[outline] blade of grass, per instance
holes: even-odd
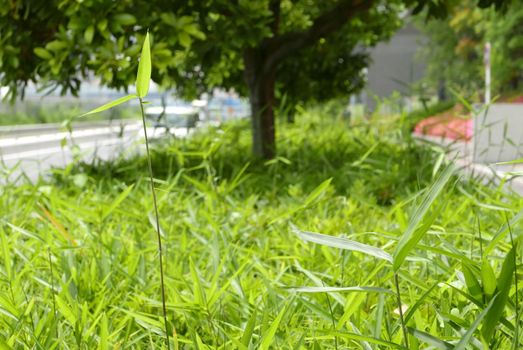
[[[522,218],[523,220],[523,209],[522,208],[516,215],[511,218],[509,222],[501,227],[490,241],[486,248],[485,249],[485,254],[488,254],[496,248],[501,240],[503,240],[508,232],[509,226],[514,227]],[[517,234],[516,237],[518,236]]]
[[[245,327],[241,340],[241,344],[248,348],[250,344],[252,336],[254,332],[255,327],[257,318],[257,310],[255,307]]]
[[[485,316],[485,320],[482,329],[482,334],[485,340],[489,342],[494,332],[506,305],[511,287],[513,275],[515,268],[515,248],[513,247],[506,256],[499,276],[497,282],[497,289],[498,291],[496,300],[493,304],[493,306],[489,312]]]
[[[409,348],[408,334],[405,321],[404,322],[403,307],[400,291],[398,274],[394,272],[394,282],[396,290],[397,301],[399,314],[400,318],[400,322],[402,326],[403,334],[406,349],[407,348]]]
[[[287,305],[285,305],[274,320],[262,339],[259,349],[262,350],[267,350],[271,348],[271,344],[273,343],[276,332],[282,320],[287,308]]]
[[[347,339],[359,341],[365,341],[369,343],[390,348],[406,350],[408,349],[403,346],[386,340],[381,339],[354,333],[338,331],[334,332],[326,330],[325,329],[324,333],[331,335],[335,335],[342,339]]]
[[[520,316],[519,309],[519,293],[517,273],[517,250],[515,246],[512,230],[507,216],[505,215],[506,222],[509,230],[511,245],[511,247],[514,251],[513,257],[514,273],[515,295],[515,317],[514,334],[512,346],[512,349],[517,349],[519,342],[519,314]]]
[[[447,166],[443,171],[438,178],[427,191],[423,197],[421,204],[416,209],[410,221],[406,231],[402,236],[393,254],[393,267],[394,271],[397,271],[409,253],[421,239],[428,229],[430,227],[426,227],[422,230],[417,230],[418,227],[427,213],[432,204],[441,192],[455,171],[453,166]]]
[[[415,337],[429,345],[437,349],[448,350],[453,350],[455,346],[438,338],[428,333],[409,327],[408,326],[408,331]]]
[[[462,261],[462,270],[467,288],[471,296],[478,300],[481,300],[483,292],[482,293],[482,288],[478,280],[471,269]]]
[[[340,292],[371,292],[387,294],[395,294],[391,290],[384,288],[368,286],[339,287],[322,287],[306,286],[304,287],[291,288],[291,290],[296,292],[303,293],[317,293]]]
[[[492,267],[489,262],[488,259],[484,259],[481,268],[481,272],[483,291],[488,301],[495,294],[496,290],[496,279],[495,274]]]
[[[366,254],[373,256],[377,258],[392,262],[392,257],[382,249],[364,244],[344,238],[326,235],[318,233],[298,230],[295,226],[291,226],[295,234],[303,240],[314,243],[342,249],[360,252]]]
[[[498,296],[499,295],[495,295],[491,301],[489,303],[485,309],[483,309],[471,326],[467,331],[462,337],[458,344],[455,346],[454,350],[465,350],[469,343],[475,331],[485,316],[486,316],[493,306]]]
[[[134,184],[132,184],[129,186],[116,197],[109,207],[104,210],[102,215],[102,219],[104,219],[108,216],[119,206],[121,202],[127,198],[134,187]]]
[[[79,116],[80,117],[84,117],[93,114],[101,112],[112,108],[126,102],[130,100],[138,97],[138,96],[134,94],[130,94],[130,95],[125,96],[96,108],[90,111]]]

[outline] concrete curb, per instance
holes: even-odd
[[[444,138],[424,135],[420,135],[414,134],[414,138],[421,142],[427,142],[442,147],[446,153],[447,160],[454,162],[464,176],[478,180],[487,185],[498,186],[502,186],[505,190],[514,192],[523,196],[523,164],[517,164],[505,166],[496,164],[488,164],[476,163],[472,161],[473,157],[473,146],[471,142],[457,141]],[[516,175],[513,173],[521,173],[521,175]]]
[[[22,136],[37,135],[49,133],[53,133],[61,131],[61,123],[50,123],[48,124],[38,124],[16,125],[0,126],[0,137],[11,137]],[[89,121],[85,122],[78,122],[72,123],[72,130],[81,130],[102,127],[126,125],[137,123],[140,120],[126,119],[115,119],[108,121],[99,121],[93,122]]]

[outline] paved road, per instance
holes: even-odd
[[[47,174],[51,168],[56,167],[63,168],[76,157],[86,161],[92,161],[95,157],[104,160],[109,160],[123,155],[127,155],[139,152],[143,149],[143,131],[141,122],[128,120],[108,122],[74,124],[71,133],[60,130],[59,125],[50,124],[0,128],[0,170],[0,182],[19,180],[25,174],[31,181],[35,181],[41,175]],[[148,136],[157,137],[164,133],[162,129],[148,128]],[[187,131],[183,128],[174,130],[176,136],[185,136]]]

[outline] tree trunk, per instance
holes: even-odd
[[[243,53],[245,70],[244,77],[250,94],[253,143],[253,155],[267,159],[273,158],[276,152],[274,110],[274,94],[276,73],[278,65],[296,51],[313,44],[343,27],[351,19],[360,14],[366,13],[374,6],[375,0],[343,0],[317,17],[309,28],[301,31],[290,31],[279,35],[280,13],[281,0],[270,0],[269,9],[272,13],[272,19],[270,27],[273,35],[262,40],[257,47],[246,48]]]
[[[252,149],[255,156],[265,159],[272,159],[275,155],[276,150],[275,135],[274,100],[275,78],[275,69],[268,72],[263,72],[264,62],[264,57],[259,50],[252,49],[246,51],[244,56],[245,60],[245,78],[249,91],[251,110],[252,132]]]

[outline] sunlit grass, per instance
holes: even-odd
[[[335,349],[401,349],[404,345],[391,264],[361,253],[323,246],[301,240],[290,227],[339,236],[380,248],[392,255],[426,189],[434,180],[434,166],[437,153],[412,141],[398,119],[354,120],[335,120],[325,115],[302,115],[295,125],[279,125],[279,158],[265,163],[250,159],[248,122],[238,122],[200,132],[191,139],[158,145],[152,155],[165,251],[168,319],[177,331],[170,340],[181,349]],[[0,189],[0,247],[0,348],[71,349],[160,349],[164,344],[157,252],[145,161],[141,157],[110,164],[78,165],[72,173],[58,174],[53,182],[34,185],[6,185]],[[468,348],[481,348],[483,320],[476,330],[473,325],[490,300],[472,300],[462,271],[464,263],[480,280],[482,261],[488,260],[496,277],[512,245],[506,229],[499,231],[523,207],[521,197],[454,178],[433,203],[427,215],[435,217],[432,226],[398,271],[410,349],[456,345],[472,328]],[[491,349],[510,349],[515,340],[516,291],[513,282],[508,288],[508,302],[490,341]],[[514,219],[510,227],[517,243],[522,224]],[[86,183],[73,181],[79,173],[88,175]],[[503,232],[495,245],[488,247],[496,232]],[[321,287],[342,288],[324,293],[314,292]],[[517,264],[521,266],[521,249],[517,247]],[[481,246],[477,224],[481,224]]]

